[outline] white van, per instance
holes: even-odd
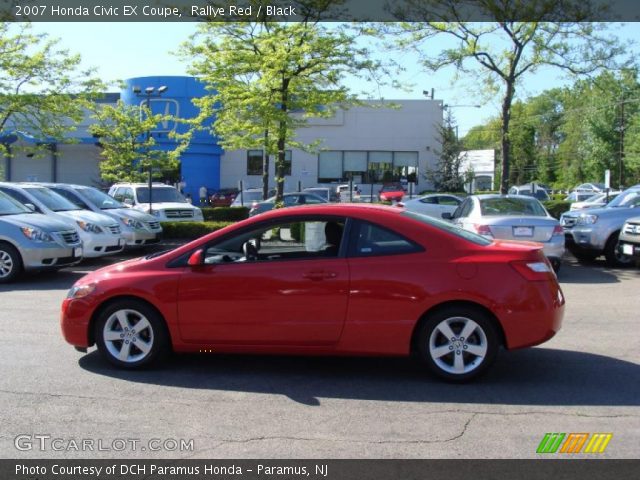
[[[137,210],[154,215],[160,221],[204,221],[202,210],[188,202],[184,196],[173,186],[160,183],[153,183],[150,200],[148,183],[118,183],[110,187],[108,194],[113,198]]]

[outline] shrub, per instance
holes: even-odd
[[[218,222],[222,221],[231,222],[243,220],[249,217],[249,209],[246,207],[204,207],[202,210],[205,221],[214,222],[218,221]]]
[[[554,218],[559,219],[561,214],[569,210],[572,203],[561,200],[550,200],[542,202],[545,207],[548,211]]]
[[[567,196],[566,194],[562,193],[556,193],[551,195],[551,200],[556,201],[564,201],[564,200]]]
[[[163,234],[164,238],[193,240],[214,231],[221,229],[233,223],[234,222],[214,222],[207,221],[203,222],[162,222]]]

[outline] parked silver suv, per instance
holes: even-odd
[[[632,257],[622,254],[617,247],[620,233],[626,220],[640,214],[640,184],[624,191],[604,208],[591,209],[584,211],[579,210],[566,212],[561,216],[561,224],[564,228],[567,249],[579,260],[592,260],[599,256],[604,255],[609,266],[626,266],[633,262]]]
[[[618,249],[620,254],[633,258],[640,261],[640,217],[635,217],[627,220],[624,225],[619,236],[619,240]]]
[[[82,245],[78,233],[67,224],[61,221],[32,211],[6,194],[0,192],[0,283],[8,282],[16,278],[22,271],[35,270],[56,269],[75,264],[81,261],[83,254]]]

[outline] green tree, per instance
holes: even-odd
[[[221,145],[227,149],[264,148],[267,154],[276,154],[276,180],[278,201],[282,199],[285,171],[285,150],[295,148],[311,151],[319,147],[319,142],[304,144],[296,139],[296,131],[306,126],[309,119],[315,117],[331,117],[338,108],[346,108],[359,102],[341,82],[346,75],[374,69],[374,63],[367,59],[367,50],[355,47],[355,35],[343,29],[319,23],[322,9],[335,2],[325,0],[305,3],[310,7],[304,20],[299,22],[277,23],[267,21],[234,23],[224,22],[201,23],[198,33],[183,48],[181,53],[192,61],[190,71],[207,84],[210,94],[196,102],[202,112],[200,123],[215,113],[212,130],[220,139]]]
[[[151,133],[161,122],[177,120],[170,116],[161,114],[153,114],[146,105],[125,105],[120,99],[115,106],[98,104],[94,105],[93,117],[96,122],[89,127],[89,132],[96,138],[101,148],[102,159],[99,165],[102,179],[111,182],[138,182],[147,181],[149,170],[155,178],[175,178],[179,163],[179,156],[186,145],[180,142],[171,150],[160,149]]]
[[[42,143],[57,142],[71,142],[67,134],[75,129],[75,125],[82,120],[87,102],[97,97],[104,87],[93,75],[93,71],[80,69],[80,55],[73,55],[67,50],[59,48],[57,40],[49,39],[46,34],[33,34],[28,23],[14,23],[0,22],[0,137],[16,131],[29,133],[40,141],[40,148],[45,148]],[[7,154],[7,145],[0,144],[0,148]],[[39,148],[37,144],[32,148]]]
[[[560,8],[566,17],[567,13],[577,18],[589,18],[589,2],[574,0],[559,2],[544,0],[478,0],[465,2],[453,2],[449,0],[405,0],[394,4],[393,11],[398,19],[432,19],[437,15],[447,21],[402,23],[395,31],[402,33],[398,45],[402,48],[425,46],[421,58],[427,68],[434,71],[451,65],[460,73],[473,75],[492,92],[501,92],[502,97],[500,142],[502,159],[501,192],[506,193],[509,185],[512,138],[510,132],[512,105],[516,95],[516,88],[522,78],[544,67],[558,68],[574,74],[589,74],[614,63],[623,50],[616,39],[605,36],[602,32],[606,27],[602,24],[583,22],[550,22]],[[478,14],[496,21],[479,23],[459,22],[461,3],[469,4]],[[447,37],[455,44],[435,55],[428,41],[436,37]],[[515,22],[516,17],[538,21]]]
[[[443,124],[438,126],[439,142],[441,146],[441,150],[436,152],[439,158],[437,165],[435,170],[427,172],[426,176],[428,180],[434,183],[436,190],[441,191],[458,192],[463,190],[465,181],[465,172],[460,171],[462,143],[458,138],[455,120],[450,110],[447,111]]]

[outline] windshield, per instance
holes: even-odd
[[[122,208],[126,208],[124,205],[113,198],[102,192],[97,189],[93,188],[85,187],[87,188],[77,188],[76,190],[86,197],[90,203],[99,208],[103,210]],[[155,189],[154,191],[154,201],[155,199]]]
[[[170,187],[154,187],[152,191],[152,202],[169,202],[188,203],[186,199],[181,195],[177,189]],[[138,187],[136,189],[137,199],[138,203],[149,203],[149,187]]]
[[[55,192],[45,187],[40,187],[36,188],[28,187],[24,189],[26,190],[34,197],[42,203],[49,209],[55,212],[61,211],[80,210],[79,207]]]
[[[547,217],[547,212],[536,199],[516,198],[497,197],[493,198],[480,199],[481,212],[483,216],[502,216],[517,215],[536,216]]]
[[[0,215],[13,215],[17,214],[34,213],[23,205],[8,195],[0,191]]]
[[[614,207],[629,208],[634,207],[640,205],[640,190],[629,190],[620,194],[612,201],[606,207]]]
[[[476,244],[485,246],[489,245],[493,242],[484,237],[469,231],[463,229],[449,222],[410,211],[403,211],[402,215],[432,226],[450,233]]]

